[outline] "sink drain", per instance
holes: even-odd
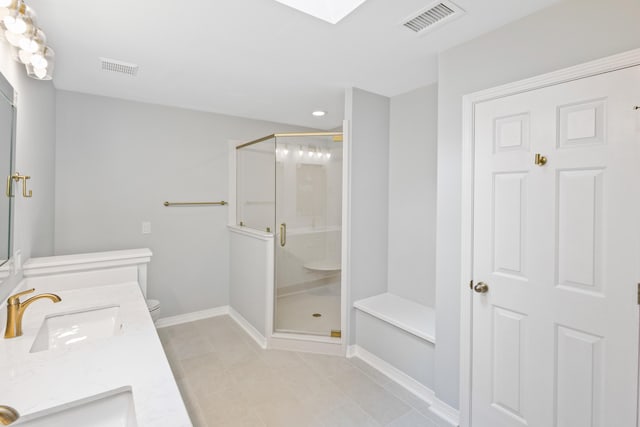
[[[312,316],[317,318],[322,316],[322,314],[318,313],[313,313]]]

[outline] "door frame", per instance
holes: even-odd
[[[462,127],[462,177],[461,200],[461,284],[466,287],[473,278],[473,265],[474,175],[475,171],[474,156],[474,143],[475,107],[478,103],[598,75],[640,65],[640,48],[534,77],[476,92],[463,96]],[[460,427],[471,427],[472,343],[472,305],[473,291],[462,291],[460,299],[460,393]]]

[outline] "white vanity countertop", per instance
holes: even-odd
[[[131,387],[139,427],[179,427],[192,426],[137,282],[119,284],[55,292],[62,298],[62,302],[54,304],[48,299],[38,300],[27,308],[23,320],[23,336],[10,339],[3,339],[6,320],[6,306],[0,310],[0,376],[0,404],[14,407],[22,416],[123,387]],[[31,347],[45,316],[77,310],[119,304],[123,330],[122,335],[77,344],[66,348],[30,353]],[[43,291],[37,288],[34,294],[22,297],[22,301]]]

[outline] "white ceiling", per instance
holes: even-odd
[[[404,21],[431,4],[432,0],[368,0],[335,26],[272,0],[193,0],[186,2],[163,0],[26,0],[37,11],[39,23],[56,53],[55,85],[58,89],[67,90],[326,129],[338,128],[343,118],[344,88],[357,87],[386,96],[394,96],[437,81],[437,53],[552,4],[560,0],[455,0],[467,12],[464,16],[427,34],[418,35],[403,27]],[[136,77],[99,71],[99,56],[137,64],[141,67]],[[326,110],[328,114],[322,118],[312,117],[310,113],[316,109]]]

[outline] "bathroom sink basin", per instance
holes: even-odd
[[[46,316],[30,350],[31,353],[47,350],[59,349],[113,336],[122,334],[122,323],[120,318],[118,305],[105,306]]]
[[[89,397],[35,413],[23,415],[11,426],[36,427],[67,427],[72,426],[95,427],[137,427],[135,411],[131,388],[125,387]]]

